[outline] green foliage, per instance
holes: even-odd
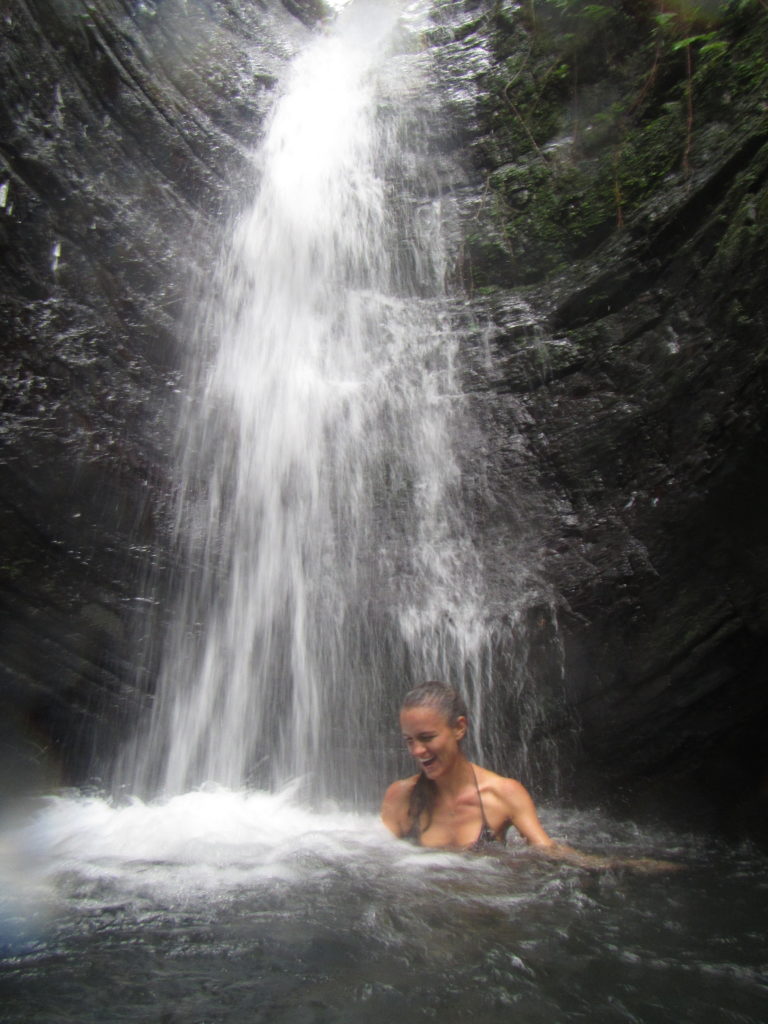
[[[553,6],[569,16],[575,18],[583,17],[595,22],[604,21],[615,16],[615,9],[607,5],[588,2],[581,0],[548,0]]]
[[[669,26],[675,24],[677,19],[677,15],[675,12],[661,11],[654,15],[654,21],[657,27],[663,31]]]
[[[496,216],[521,280],[535,279],[584,254],[625,223],[660,189],[686,180],[707,157],[708,146],[731,131],[765,120],[768,89],[768,22],[766,0],[737,0],[715,17],[695,4],[677,0],[673,9],[619,2],[591,3],[586,0],[536,0],[526,7],[498,4],[493,16],[493,42],[498,61],[487,77],[480,115],[486,130],[477,151],[479,161],[488,169]]]

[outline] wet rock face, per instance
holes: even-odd
[[[565,703],[549,722],[559,738],[580,729],[572,790],[624,791],[680,793],[739,825],[756,807],[767,699],[761,676],[766,633],[765,337],[764,285],[768,158],[757,84],[749,85],[750,41],[766,29],[764,11],[708,38],[709,56],[691,79],[674,39],[654,66],[655,29],[616,7],[618,20],[596,23],[603,6],[559,33],[553,10],[542,0],[535,25],[517,4],[442,2],[427,37],[451,122],[435,124],[435,173],[461,210],[453,277],[463,290],[454,310],[479,432],[467,441],[465,475],[478,494],[477,539],[485,554],[493,608],[501,616],[519,550],[536,553],[541,588],[556,605],[565,660]],[[211,257],[200,246],[253,175],[248,155],[284,66],[323,10],[312,0],[266,5],[210,0],[75,5],[63,0],[10,0],[3,8],[0,206],[0,302],[3,316],[2,645],[3,764],[13,763],[12,786],[83,780],[137,708],[135,664],[145,622],[136,582],[146,566],[157,568],[163,595],[168,467],[185,327],[181,295]],[[533,608],[531,658],[552,691],[563,687],[550,624]],[[693,81],[697,119],[688,131],[686,99]],[[712,26],[688,26],[687,37],[708,35]]]
[[[141,642],[138,587],[143,567],[155,561],[165,513],[167,470],[184,326],[181,296],[196,273],[204,273],[210,254],[188,240],[212,238],[201,222],[225,219],[233,191],[251,178],[248,148],[257,140],[274,85],[308,30],[281,6],[216,2],[121,3],[11,2],[2,11],[0,142],[0,303],[3,323],[2,372],[4,397],[2,479],[3,587],[2,678],[4,760],[15,767],[3,776],[11,789],[21,785],[20,772],[38,780],[84,778],[98,742],[114,742],[104,723],[118,721],[134,700],[130,665]]]
[[[765,445],[764,315],[755,303],[746,322],[737,323],[728,312],[728,293],[718,274],[697,272],[697,263],[711,267],[717,258],[694,244],[685,252],[673,247],[640,293],[570,328],[556,309],[550,322],[569,352],[561,372],[525,400],[534,421],[545,427],[530,442],[542,458],[548,487],[561,496],[563,515],[555,520],[547,555],[548,570],[568,603],[563,619],[569,650],[571,696],[580,719],[585,752],[623,781],[644,773],[700,773],[739,732],[753,736],[754,720],[765,715],[765,697],[761,681],[768,608],[765,596],[766,545],[761,525],[768,495],[760,466]],[[747,789],[758,779],[757,747],[745,740],[743,768]],[[708,226],[729,220],[716,210]],[[653,261],[637,257],[638,271]]]
[[[768,702],[763,682],[768,613],[765,586],[768,553],[763,529],[768,499],[764,462],[766,439],[766,317],[762,283],[768,254],[763,227],[768,213],[768,145],[759,93],[764,87],[765,14],[698,27],[715,48],[682,63],[679,39],[644,38],[639,23],[627,37],[637,54],[621,54],[620,37],[598,36],[605,60],[581,66],[583,92],[569,80],[576,60],[541,38],[518,9],[497,5],[474,42],[497,53],[480,85],[474,159],[491,187],[483,201],[468,205],[466,272],[475,288],[473,306],[493,355],[487,372],[478,357],[469,383],[515,434],[532,491],[545,497],[537,509],[544,573],[560,600],[560,627],[565,649],[566,700],[581,737],[574,788],[578,793],[592,769],[601,793],[622,792],[633,804],[670,802],[734,832],[752,827],[765,782],[762,750]],[[547,117],[524,105],[525,88],[535,88]],[[611,198],[603,188],[611,175],[625,190]],[[553,55],[565,77],[552,84]],[[650,149],[656,133],[670,152]],[[543,192],[518,191],[541,179]],[[575,137],[574,110],[580,106],[579,139]],[[625,204],[617,221],[616,196]],[[621,171],[633,152],[637,163]]]

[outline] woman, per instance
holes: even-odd
[[[513,826],[530,845],[548,856],[583,867],[629,867],[643,871],[669,870],[678,866],[667,862],[648,859],[618,859],[586,854],[554,841],[541,826],[532,799],[522,784],[471,763],[463,752],[461,744],[468,727],[467,710],[462,698],[455,690],[440,682],[427,682],[406,694],[400,713],[400,724],[409,751],[419,766],[418,774],[393,783],[386,791],[381,810],[382,821],[397,837],[414,841],[425,847],[454,850],[477,851],[504,843],[507,830]]]
[[[426,847],[472,850],[482,849],[495,842],[503,842],[508,829],[513,825],[530,845],[552,850],[556,845],[541,826],[531,796],[518,781],[500,776],[469,761],[461,747],[468,726],[467,709],[460,695],[441,682],[427,682],[410,691],[404,699],[400,715],[401,728],[409,751],[419,765],[419,774],[392,784],[386,792],[381,809],[382,820],[397,837],[412,839]]]

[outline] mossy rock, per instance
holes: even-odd
[[[531,283],[584,256],[625,225],[651,201],[721,160],[733,143],[733,135],[755,131],[767,117],[764,97],[768,91],[768,14],[758,2],[737,3],[714,19],[692,9],[681,12],[677,22],[655,20],[650,9],[639,9],[631,19],[617,2],[592,6],[577,0],[547,0],[524,8],[498,4],[488,28],[497,63],[487,75],[477,114],[484,130],[474,149],[476,163],[487,173],[495,219],[494,233],[505,240],[510,285]],[[471,247],[480,254],[486,246],[476,238]],[[484,277],[472,277],[475,285],[487,283]]]

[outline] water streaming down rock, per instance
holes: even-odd
[[[176,533],[183,572],[177,609],[165,649],[149,733],[120,765],[121,776],[132,772],[134,790],[178,792],[210,780],[229,786],[281,784],[291,777],[312,773],[314,791],[349,798],[382,777],[382,723],[390,724],[394,702],[410,682],[440,675],[462,685],[473,707],[475,748],[482,747],[481,708],[491,677],[492,647],[483,594],[482,567],[468,527],[461,475],[452,444],[465,431],[467,412],[455,374],[456,343],[445,309],[446,261],[441,233],[451,207],[420,138],[425,138],[423,95],[429,60],[415,46],[419,9],[356,3],[296,61],[257,154],[258,194],[233,225],[190,340],[189,390],[181,417]]]

